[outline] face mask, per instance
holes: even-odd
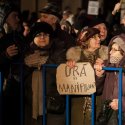
[[[120,54],[118,54],[114,56],[110,56],[110,63],[115,64],[119,63],[123,56],[119,53]]]

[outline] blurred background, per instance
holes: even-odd
[[[103,16],[106,16],[109,11],[112,11],[113,8],[116,3],[120,1],[118,0],[10,0],[12,1],[18,5],[22,12],[30,11],[28,12],[33,13],[34,13],[34,12],[38,14],[39,10],[48,2],[56,2],[62,11],[68,8],[71,8],[69,9],[73,12],[71,13],[75,13],[80,9],[84,9],[82,10],[87,11],[88,7],[89,1],[97,1],[99,4],[99,14],[103,14]],[[122,0],[123,2],[125,1],[123,0]],[[0,0],[1,1],[3,0]]]

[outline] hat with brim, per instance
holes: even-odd
[[[83,45],[83,46],[86,45],[86,42],[95,35],[100,33],[100,31],[98,29],[94,28],[86,28],[88,29],[83,29],[78,36],[77,42],[79,46],[80,44],[80,46]]]
[[[38,12],[42,13],[51,14],[59,18],[60,20],[62,18],[62,14],[61,16],[60,11],[59,9],[56,5],[52,3],[49,3]]]

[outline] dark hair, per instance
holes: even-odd
[[[6,19],[11,12],[15,11],[19,12],[19,10],[15,4],[11,2],[0,2],[0,26],[4,26],[2,25],[4,24]]]

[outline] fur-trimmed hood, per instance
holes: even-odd
[[[81,50],[80,46],[75,46],[77,47],[73,47],[69,49],[68,50],[66,54],[66,59],[69,60],[73,60],[77,62],[79,61],[81,57],[81,53],[82,49]],[[101,45],[100,49],[98,49],[98,54],[101,59],[106,60],[108,59],[108,47],[106,46]]]

